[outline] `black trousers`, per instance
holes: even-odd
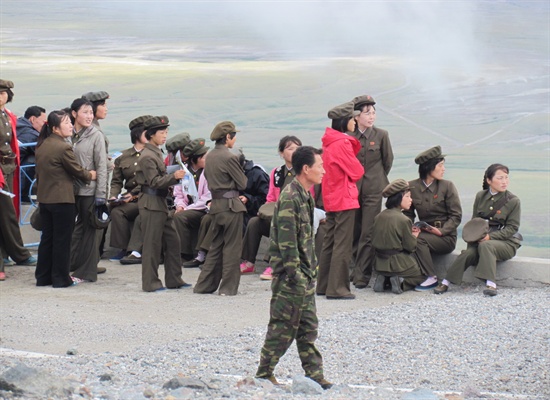
[[[38,286],[66,287],[72,285],[72,280],[70,276],[70,260],[71,242],[75,221],[75,205],[70,203],[48,204],[40,203],[40,214],[43,221],[43,228],[40,242],[38,250],[38,260],[35,272],[36,284]]]

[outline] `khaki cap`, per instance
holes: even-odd
[[[144,129],[148,130],[149,129],[155,128],[168,127],[169,125],[169,120],[167,116],[154,116],[144,121]]]
[[[462,232],[462,237],[465,242],[470,243],[475,243],[484,238],[488,234],[489,230],[489,225],[488,220],[479,217],[475,217],[464,225]]]
[[[432,159],[439,158],[443,158],[446,156],[441,153],[441,147],[439,146],[435,146],[417,155],[415,159],[415,163],[419,165],[424,163]]]
[[[365,105],[375,105],[376,103],[373,97],[369,95],[361,95],[363,96],[358,96],[353,99],[352,101],[354,104],[354,108],[358,110]]]
[[[174,135],[168,138],[165,144],[166,150],[169,152],[174,152],[181,149],[183,150],[191,141],[190,134],[185,132]]]
[[[407,181],[403,179],[398,179],[393,181],[385,187],[382,193],[383,197],[387,198],[392,196],[393,195],[398,193],[409,189],[409,185]]]
[[[0,91],[6,91],[11,89],[14,88],[14,84],[12,81],[0,79]]]
[[[218,123],[213,130],[210,136],[211,141],[215,141],[223,138],[228,134],[235,132],[240,132],[238,131],[233,123],[229,121],[225,121]]]
[[[189,158],[193,156],[199,156],[205,154],[209,149],[209,147],[205,146],[205,139],[203,138],[197,138],[187,144],[183,150],[183,155]]]
[[[354,116],[360,115],[360,110],[354,110],[354,104],[351,100],[350,102],[345,103],[335,107],[328,111],[328,118],[333,119],[339,119]]]
[[[94,102],[106,100],[109,98],[109,94],[107,92],[103,91],[98,91],[94,92],[88,92],[82,95],[82,99],[83,97],[89,101]]]
[[[129,129],[131,130],[139,126],[143,126],[145,121],[153,117],[152,115],[142,115],[144,116],[140,116],[132,120],[129,124]]]

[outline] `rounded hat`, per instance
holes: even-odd
[[[376,103],[373,97],[369,95],[361,95],[363,96],[358,96],[353,99],[352,101],[354,104],[354,108],[357,110],[361,109],[364,105],[375,105]]]
[[[174,135],[168,138],[165,144],[166,150],[169,152],[174,152],[178,150],[183,149],[191,142],[190,133],[185,132]]]
[[[0,79],[0,91],[6,91],[11,89],[14,88],[14,84],[12,81]]]
[[[335,107],[328,111],[328,118],[333,119],[339,119],[359,115],[361,111],[357,110],[354,110],[354,102],[350,101]]]
[[[209,147],[205,146],[205,139],[203,138],[197,138],[188,143],[183,150],[183,155],[189,158],[193,156],[199,156],[205,154],[209,149]]]
[[[403,179],[398,179],[393,181],[385,187],[382,193],[383,197],[387,198],[402,191],[408,190],[409,189],[409,185],[407,181]]]
[[[169,120],[167,116],[154,116],[144,121],[144,129],[148,130],[154,128],[159,128],[168,127],[169,125]]]
[[[424,163],[432,159],[439,158],[443,158],[446,156],[441,153],[441,148],[439,145],[431,148],[418,154],[415,159],[415,163],[419,165]]]
[[[103,91],[98,91],[94,92],[88,92],[82,95],[82,99],[83,97],[89,101],[94,102],[107,100],[109,98],[109,94],[107,92]]]
[[[131,130],[141,125],[142,126],[143,126],[145,121],[153,117],[152,115],[144,115],[133,119],[129,124],[129,129]]]
[[[488,220],[479,217],[475,217],[466,223],[463,228],[462,233],[462,237],[465,242],[470,243],[477,243],[487,235],[489,231],[489,225]]]
[[[225,121],[218,123],[214,128],[210,136],[211,141],[215,141],[223,138],[228,134],[236,132],[240,132],[238,131],[233,123],[229,121]]]

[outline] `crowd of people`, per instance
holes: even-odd
[[[241,275],[258,273],[262,280],[271,280],[281,272],[275,268],[272,251],[266,254],[267,268],[259,272],[255,264],[262,236],[273,239],[273,220],[281,194],[297,178],[292,155],[304,145],[297,136],[282,137],[277,148],[284,163],[269,173],[247,158],[236,145],[238,130],[230,120],[218,123],[211,132],[212,149],[205,138],[193,138],[185,132],[168,137],[169,119],[165,116],[142,115],[129,121],[131,147],[110,156],[108,138],[99,123],[107,117],[109,93],[102,91],[84,93],[67,108],[50,112],[39,106],[29,106],[23,117],[17,118],[5,106],[14,98],[13,81],[0,80],[0,198],[0,280],[6,280],[4,264],[36,265],[36,285],[62,287],[96,281],[105,268],[97,266],[109,236],[111,247],[119,250],[111,260],[142,265],[142,289],[148,292],[192,286],[182,279],[182,268],[201,267],[200,277],[193,287],[195,293],[237,294]],[[306,188],[313,202],[311,219],[315,258],[310,278],[317,280],[315,294],[330,299],[355,299],[350,286],[363,290],[373,278],[373,291],[433,290],[437,294],[445,293],[451,283],[460,284],[464,270],[475,264],[477,277],[486,282],[485,295],[496,295],[496,262],[513,257],[521,244],[519,199],[508,191],[508,167],[495,163],[486,170],[482,190],[476,197],[473,216],[486,222],[465,228],[484,231],[485,235],[471,242],[443,277],[438,277],[432,256],[451,253],[457,245],[457,229],[463,219],[460,198],[454,183],[444,179],[445,156],[437,145],[416,156],[419,179],[388,181],[394,157],[388,132],[375,126],[377,104],[370,95],[361,95],[328,111],[330,123],[322,137],[323,182],[315,182]],[[36,194],[42,230],[37,259],[23,246],[18,224],[19,192],[24,202]],[[164,283],[157,274],[161,262],[165,272]],[[386,209],[381,211],[384,197]]]

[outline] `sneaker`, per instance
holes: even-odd
[[[80,283],[84,283],[91,282],[91,281],[83,279],[78,278],[73,276],[71,276],[71,278],[73,282],[74,283],[78,284]]]
[[[497,295],[497,288],[489,286],[488,286],[483,290],[483,294],[486,296],[488,296],[492,297]]]
[[[126,256],[127,252],[126,250],[120,250],[118,253],[109,259],[111,261],[120,261],[122,258]]]
[[[447,292],[448,290],[448,286],[441,283],[434,289],[434,294],[442,294]]]
[[[419,285],[418,284],[415,288],[415,291],[420,291],[418,292],[424,291],[428,291],[428,290],[436,288],[438,285],[437,280],[436,282],[425,286]]]
[[[272,274],[273,271],[271,267],[269,265],[260,276],[260,279],[263,280],[271,280],[273,279]]]
[[[31,256],[25,260],[21,262],[18,262],[17,265],[26,266],[36,266],[37,262],[37,260],[35,257]]]
[[[254,264],[252,264],[248,262],[245,261],[240,264],[240,270],[241,274],[245,274],[254,273],[255,268]]]
[[[122,258],[121,258],[119,262],[123,265],[141,264],[141,257],[136,257],[135,255],[131,254]]]
[[[7,266],[11,266],[15,265],[15,262],[8,257],[7,258],[3,258],[4,265]]]
[[[6,277],[5,272],[0,272],[0,281],[5,281]]]

